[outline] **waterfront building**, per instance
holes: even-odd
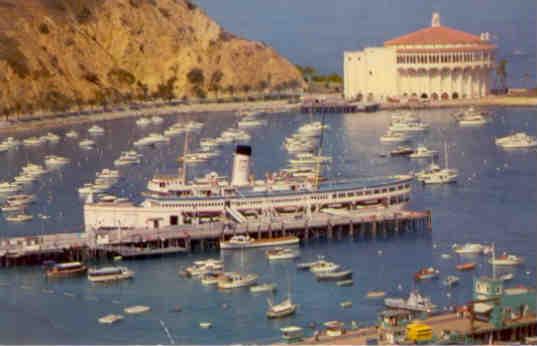
[[[385,41],[383,47],[369,47],[359,51],[348,51],[344,53],[344,97],[349,100],[386,101],[391,99],[414,98],[438,100],[442,99],[475,98],[486,96],[490,89],[490,73],[494,66],[496,46],[490,43],[490,34],[486,32],[479,35],[472,34],[441,25],[439,13],[433,13],[431,26],[408,34]]]

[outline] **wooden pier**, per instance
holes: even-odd
[[[303,103],[300,108],[302,113],[306,113],[309,114],[314,113],[318,114],[331,113],[347,113],[370,112],[375,112],[379,110],[380,106],[379,104],[363,104],[340,102],[309,102],[307,103]]]
[[[185,225],[157,228],[94,230],[84,233],[63,233],[35,236],[0,238],[0,266],[10,266],[40,264],[47,260],[63,261],[86,260],[121,256],[127,258],[161,255],[175,253],[218,249],[220,240],[226,240],[237,234],[247,234],[256,239],[268,239],[281,236],[296,235],[305,244],[316,239],[338,239],[348,238],[354,240],[372,237],[385,237],[389,235],[409,231],[430,231],[432,227],[431,212],[400,211],[396,212],[372,211],[365,213],[357,211],[335,210],[314,214],[310,217],[278,217],[249,220],[245,223],[223,222],[195,225]]]

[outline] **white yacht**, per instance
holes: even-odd
[[[328,125],[322,123],[318,121],[313,121],[315,122],[308,123],[301,126],[297,131],[299,134],[307,136],[316,136],[320,135],[321,131],[329,129]]]
[[[410,138],[408,135],[403,132],[398,132],[388,131],[387,133],[380,137],[380,142],[391,143],[404,142],[409,140]]]
[[[15,206],[25,206],[34,202],[35,200],[35,196],[31,195],[23,194],[19,194],[17,195],[13,195],[9,196],[6,200],[6,204],[8,205]]]
[[[119,171],[115,170],[107,169],[109,168],[105,168],[98,172],[96,174],[97,178],[105,179],[109,179],[114,180],[119,178],[121,176],[120,175]]]
[[[495,143],[499,146],[506,149],[530,148],[537,146],[537,137],[530,136],[523,132],[519,132],[512,135],[495,139]]]
[[[153,122],[148,118],[144,117],[140,117],[136,122],[136,125],[140,127],[144,127],[149,125]]]
[[[267,317],[272,319],[277,318],[281,318],[289,316],[295,313],[298,305],[293,303],[290,297],[288,297],[280,303],[275,304],[270,300],[268,300],[269,308],[266,313]]]
[[[486,116],[485,118],[486,113],[481,111],[476,110],[474,107],[470,107],[465,111],[461,114],[457,116],[457,120],[460,126],[480,126],[488,123]]]
[[[453,248],[453,251],[459,254],[479,254],[483,253],[485,247],[481,244],[477,243],[467,243],[462,245],[454,244],[452,248]]]
[[[23,172],[23,173],[15,177],[14,178],[15,183],[20,184],[29,184],[34,182],[37,180],[38,176],[32,174],[26,173]]]
[[[45,157],[45,165],[48,167],[53,167],[62,166],[67,164],[71,161],[69,159],[64,157],[53,155],[48,155],[46,156]]]
[[[223,267],[223,261],[211,259],[196,261],[190,266],[185,269],[186,275],[195,277],[203,275],[212,272],[218,272],[222,271]]]
[[[201,147],[205,150],[210,150],[214,148],[219,146],[219,143],[217,139],[209,138],[202,138],[200,141],[200,147]]]
[[[117,167],[130,165],[137,164],[141,163],[141,157],[143,156],[135,151],[126,151],[121,153],[119,158],[114,161],[114,165]]]
[[[185,128],[181,125],[177,125],[178,124],[171,126],[171,127],[164,131],[164,136],[169,137],[171,137],[179,135],[185,132]]]
[[[237,126],[240,128],[253,128],[262,126],[266,125],[266,121],[261,119],[257,119],[249,117],[245,117],[247,118],[244,118],[239,121]]]
[[[516,255],[504,253],[503,255],[496,257],[494,257],[490,258],[488,262],[493,265],[500,266],[514,266],[522,264],[525,260],[521,257]]]
[[[85,183],[82,187],[78,188],[78,190],[79,194],[84,195],[89,195],[89,194],[94,192],[93,185],[92,183]]]
[[[105,132],[103,128],[97,125],[94,125],[88,129],[88,133],[92,135],[101,135]]]
[[[338,270],[341,267],[335,263],[323,260],[320,260],[309,268],[310,271],[315,274],[322,273],[330,272]]]
[[[135,147],[136,146],[148,146],[160,143],[169,142],[170,140],[171,139],[158,133],[150,133],[148,136],[141,139],[133,143]]]
[[[31,221],[33,218],[33,216],[28,214],[17,214],[13,215],[9,215],[5,217],[6,221],[11,222],[19,223]]]
[[[255,284],[259,275],[253,274],[242,274],[234,272],[227,272],[223,273],[218,282],[218,288],[225,289],[231,289],[251,286]]]
[[[408,156],[411,158],[416,158],[414,159],[425,158],[432,158],[438,155],[438,151],[429,149],[425,146],[424,145],[420,145],[414,150],[415,151]]]
[[[270,247],[288,245],[295,245],[299,243],[300,239],[295,236],[278,237],[263,239],[254,239],[247,235],[234,235],[230,240],[226,241],[220,241],[220,248],[225,250],[226,249],[238,249],[249,248]]]
[[[428,174],[421,177],[421,181],[425,184],[442,184],[455,183],[457,179],[458,175],[458,170],[448,168],[448,156],[447,145],[448,144],[444,143],[444,151],[445,167],[439,170]]]
[[[86,139],[79,142],[79,146],[83,149],[92,149],[94,147],[95,143],[94,141],[89,139]]]
[[[134,272],[125,267],[104,267],[104,268],[88,270],[88,280],[95,283],[100,283],[116,281],[130,279],[134,277]]]
[[[296,249],[277,247],[278,248],[271,249],[266,251],[265,254],[269,261],[282,260],[294,259],[299,257],[299,253]]]
[[[253,286],[250,287],[250,292],[252,293],[256,293],[273,292],[277,290],[277,284],[273,283],[263,283],[265,284],[260,284]]]
[[[46,169],[43,166],[35,164],[30,163],[22,167],[22,173],[28,175],[32,176],[37,177],[45,173],[46,173]]]
[[[74,130],[71,130],[67,132],[65,136],[68,138],[70,138],[75,139],[79,137],[79,136],[78,132]]]

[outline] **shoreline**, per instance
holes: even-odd
[[[23,133],[36,130],[60,128],[68,126],[134,117],[149,116],[154,116],[156,115],[164,117],[168,116],[205,113],[235,112],[245,110],[261,110],[269,108],[277,108],[283,111],[287,111],[298,108],[298,104],[290,104],[286,98],[281,100],[276,100],[253,102],[210,103],[204,104],[175,105],[159,104],[149,107],[135,108],[135,104],[124,106],[125,109],[108,111],[97,111],[87,114],[79,115],[79,114],[63,117],[58,114],[44,115],[42,119],[36,120],[18,121],[16,120],[8,124],[0,122],[0,135],[5,134]]]
[[[282,111],[298,110],[301,104],[291,103],[286,99],[274,100],[252,102],[242,102],[169,105],[171,104],[156,104],[146,107],[134,104],[123,106],[124,109],[107,111],[97,110],[84,114],[76,114],[65,116],[60,113],[47,115],[35,120],[15,120],[8,123],[0,121],[0,135],[29,132],[40,129],[52,129],[75,125],[120,119],[124,118],[156,115],[163,116],[206,113],[235,112],[243,110],[260,110],[268,108],[277,108]],[[380,103],[380,110],[421,109],[419,110],[465,107],[473,106],[480,107],[537,107],[537,97],[531,96],[490,96],[480,99],[470,99],[450,100],[422,103]]]

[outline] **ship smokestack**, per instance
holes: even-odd
[[[248,185],[249,181],[250,171],[250,167],[251,147],[247,145],[237,145],[234,156],[231,185],[236,186],[243,186]]]

